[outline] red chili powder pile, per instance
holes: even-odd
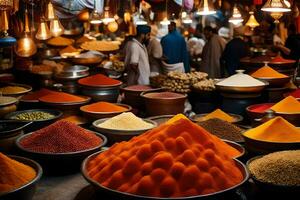
[[[184,97],[184,95],[172,92],[155,92],[151,93],[145,94],[146,97],[152,98],[165,99],[180,98]]]
[[[70,103],[81,102],[86,101],[86,98],[85,98],[78,96],[70,94],[63,92],[57,92],[50,94],[40,97],[39,100],[44,102],[59,103]]]
[[[31,93],[29,93],[25,95],[20,99],[25,100],[33,100],[31,101],[35,100],[35,101],[42,97],[47,95],[50,94],[54,94],[57,92],[55,91],[50,90],[43,88],[39,90]]]
[[[232,157],[241,154],[237,150],[228,145],[218,138],[188,119],[177,115],[166,123],[139,136],[133,138],[129,141],[116,144],[106,151],[99,154],[88,162],[86,167],[87,175],[100,184],[105,187],[123,192],[145,196],[173,198],[208,194],[224,190],[238,184],[243,180],[243,176],[240,170],[236,165]]]
[[[285,59],[279,55],[277,56],[270,61],[272,62],[276,62],[274,63],[279,62],[291,62],[294,60]]]
[[[79,84],[89,86],[108,86],[119,85],[123,82],[121,82],[117,80],[113,79],[101,74],[96,74],[98,75],[94,75],[84,78],[80,79],[78,82]]]
[[[43,153],[61,153],[76,152],[94,148],[101,144],[103,142],[102,139],[97,136],[93,133],[74,124],[74,123],[63,120],[60,120],[49,126],[34,132],[20,141],[20,145],[24,148],[31,151]]]
[[[253,112],[263,113],[274,105],[270,104],[272,105],[268,104],[270,105],[266,104],[262,104],[264,105],[259,105],[255,107],[252,109],[250,110]]]
[[[81,110],[91,112],[123,112],[128,111],[128,109],[122,106],[117,105],[112,103],[104,102],[98,102],[88,105],[86,105],[81,107]]]
[[[147,91],[153,89],[151,86],[145,85],[131,85],[133,86],[129,86],[125,88],[126,90],[137,91]]]
[[[295,98],[300,98],[300,89],[298,89],[294,91],[290,93],[289,92],[289,96],[293,96]]]

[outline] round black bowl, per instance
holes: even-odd
[[[6,119],[12,119],[13,117],[18,115],[22,113],[35,112],[39,111],[41,112],[45,112],[54,115],[54,117],[49,119],[41,120],[19,120],[22,121],[32,122],[32,124],[31,124],[25,128],[24,129],[25,133],[32,132],[38,130],[51,124],[57,120],[61,117],[63,113],[61,111],[48,109],[32,109],[30,110],[26,110],[13,112],[6,115],[5,118]]]
[[[18,156],[8,156],[11,158],[22,163],[31,167],[36,171],[36,177],[32,180],[26,184],[16,189],[4,193],[0,193],[0,199],[3,200],[31,200],[36,190],[37,184],[37,183],[42,176],[43,172],[43,171],[40,165],[36,162],[30,159]]]
[[[76,152],[60,153],[47,153],[37,152],[31,151],[26,149],[20,145],[20,141],[26,137],[30,136],[32,133],[19,137],[16,141],[16,145],[20,153],[33,159],[39,162],[42,166],[45,172],[45,174],[50,175],[62,175],[74,173],[79,171],[80,169],[81,162],[88,156],[100,150],[107,143],[107,139],[104,135],[94,132],[92,132],[102,139],[102,143],[96,147],[89,149],[81,151]]]
[[[249,168],[250,163],[255,160],[260,158],[264,156],[257,156],[248,160],[246,163],[247,168],[251,177],[251,178],[258,188],[260,190],[263,192],[265,192],[274,194],[284,194],[293,195],[300,194],[300,186],[295,186],[279,185],[262,181],[256,178],[254,174],[252,174]]]
[[[106,194],[112,197],[116,197],[114,199],[122,199],[139,200],[169,200],[174,199],[172,200],[186,199],[190,200],[194,199],[209,200],[224,199],[224,194],[225,196],[229,194],[230,194],[247,181],[249,177],[249,174],[245,165],[241,162],[235,159],[234,160],[236,164],[236,165],[241,171],[243,175],[244,179],[238,184],[224,190],[209,194],[205,195],[192,196],[188,197],[172,198],[164,198],[154,197],[142,196],[128,193],[122,192],[105,187],[101,185],[97,182],[89,177],[86,171],[86,166],[88,162],[99,154],[103,152],[104,151],[100,151],[91,155],[84,160],[81,167],[82,173],[85,179],[94,186],[96,191],[101,192],[101,195]]]

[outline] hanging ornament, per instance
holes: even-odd
[[[253,29],[258,26],[260,25],[255,18],[254,13],[255,12],[249,12],[250,16],[248,22],[247,20],[246,26],[248,26],[252,29]]]
[[[262,11],[269,12],[277,13],[290,12],[291,10],[284,2],[283,0],[268,0],[265,4],[261,9]]]
[[[51,20],[50,23],[50,30],[51,34],[53,37],[57,37],[63,34],[64,32],[64,28],[60,22],[58,18]]]
[[[216,10],[214,9],[212,3],[211,5],[211,1],[209,5],[209,0],[201,0],[201,2],[199,8],[196,13],[196,14],[201,15],[211,15],[216,14]]]
[[[232,17],[229,18],[229,22],[235,25],[237,25],[243,22],[243,19],[240,12],[236,6],[235,4],[233,11],[233,13]]]
[[[47,22],[43,19],[41,19],[41,21],[38,27],[38,30],[35,37],[39,40],[46,40],[50,38],[51,38],[51,33],[48,27]]]

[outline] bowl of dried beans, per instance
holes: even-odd
[[[16,146],[21,153],[39,162],[47,174],[62,175],[79,171],[82,160],[91,154],[100,150],[108,142],[104,135],[82,128],[74,123],[63,120],[59,120],[51,125],[37,131],[24,135],[17,139]]]

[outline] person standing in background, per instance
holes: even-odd
[[[168,34],[162,38],[161,43],[163,50],[163,54],[166,59],[167,63],[168,64],[175,65],[181,63],[183,63],[185,73],[186,72],[190,72],[189,59],[186,42],[184,38],[176,29],[176,23],[172,21],[169,25],[168,28]]]
[[[138,25],[137,28],[137,33],[135,37],[128,41],[125,47],[125,67],[127,71],[128,75],[127,85],[134,85],[138,84],[143,85],[149,85],[150,69],[149,61],[148,56],[147,50],[145,44],[148,44],[150,37],[151,27],[147,25]]]
[[[153,72],[161,73],[162,72],[161,67],[161,59],[163,55],[162,48],[162,47],[159,41],[156,37],[157,33],[158,33],[157,26],[153,25],[153,27],[151,24],[151,31],[149,45],[148,43],[147,48],[149,59],[150,67],[150,71]]]
[[[221,78],[221,64],[220,62],[221,56],[225,48],[226,42],[223,38],[216,34],[213,28],[207,25],[204,29],[204,34],[207,41],[203,49],[202,54],[202,59],[200,69],[200,71],[206,72],[210,78]]]

